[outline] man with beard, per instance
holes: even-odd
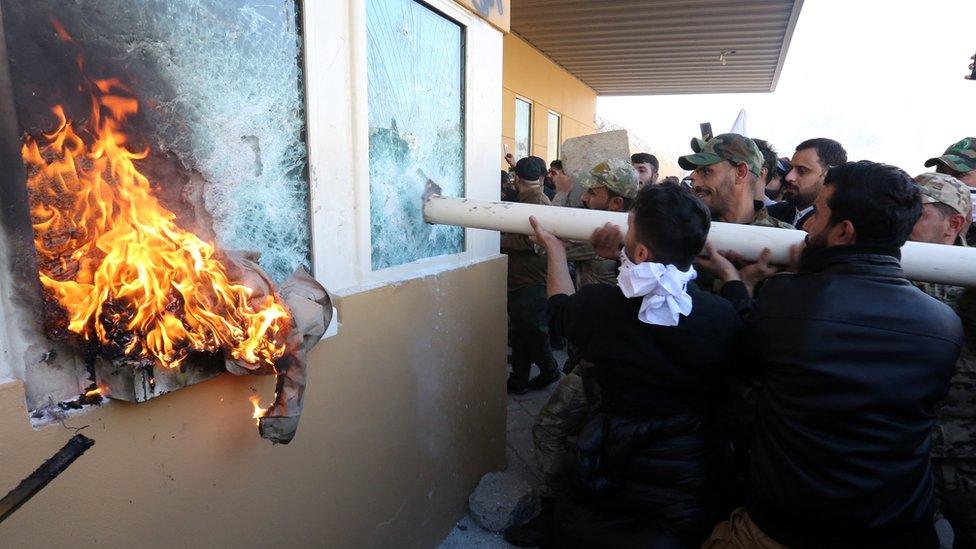
[[[813,214],[806,224],[808,244],[801,252],[798,272],[770,277],[751,300],[756,282],[773,271],[766,262],[767,249],[758,262],[736,270],[730,261],[708,246],[709,261],[726,283],[721,292],[739,309],[747,328],[740,355],[742,367],[757,371],[761,384],[746,506],[717,526],[703,548],[760,547],[938,547],[934,518],[932,470],[929,457],[936,405],[945,395],[964,338],[959,318],[949,307],[917,290],[906,278],[900,266],[900,251],[922,211],[918,187],[901,169],[863,160],[834,167],[827,174]]]
[[[938,173],[949,175],[956,178],[967,186],[970,193],[970,198],[976,210],[976,138],[968,137],[948,147],[942,156],[929,159],[925,163],[926,167],[935,166]],[[976,240],[976,224],[970,226],[967,238],[970,242]]]
[[[607,160],[595,165],[591,170],[580,175],[578,183],[583,192],[580,198],[582,208],[597,210],[620,212],[627,211],[638,192],[638,174],[630,164],[621,161]],[[587,284],[602,283],[615,284],[618,264],[615,259],[606,259],[598,256],[588,242],[569,242],[566,247],[567,259],[575,264],[575,284],[577,288]],[[563,173],[555,176],[558,192],[552,204],[558,206],[566,206],[572,184],[569,177]]]
[[[638,174],[639,180],[638,188],[642,188],[645,186],[654,184],[657,182],[659,170],[659,161],[654,155],[644,152],[636,153],[631,156],[631,164]]]
[[[952,525],[958,547],[976,547],[976,406],[972,406],[976,399],[976,289],[943,284],[915,283],[920,289],[951,307],[962,320],[966,340],[951,380],[948,397],[937,407],[938,420],[933,435],[932,457],[937,507]],[[909,238],[914,241],[948,245],[966,245],[965,235],[971,223],[973,209],[969,187],[950,175],[935,173],[925,173],[914,178],[922,194],[923,213]]]
[[[692,178],[694,192],[708,207],[714,221],[768,227],[792,229],[790,225],[768,215],[766,208],[762,201],[756,199],[757,186],[764,171],[764,157],[754,141],[741,135],[730,133],[718,135],[706,142],[696,138],[692,140],[691,147],[696,153],[678,158],[678,164],[685,169],[693,169]],[[724,415],[725,426],[732,436],[735,467],[735,476],[729,487],[729,499],[738,503],[741,499],[748,472],[748,451],[755,421],[756,394],[758,390],[757,380],[741,376],[729,376],[728,412]],[[698,285],[707,291],[718,292],[722,283],[711,270],[699,268]],[[771,159],[776,160],[775,154],[771,152]]]
[[[782,191],[784,201],[769,208],[770,215],[795,227],[802,230],[805,222],[810,218],[815,207],[814,202],[823,186],[827,172],[830,168],[847,162],[847,153],[838,142],[825,138],[813,138],[805,141],[798,145],[792,158],[792,169],[787,173]]]
[[[722,222],[781,228],[793,228],[789,225],[769,216],[764,204],[756,199],[756,186],[763,167],[763,156],[754,141],[738,134],[729,133],[716,136],[707,141],[696,138],[692,139],[691,148],[696,153],[680,157],[678,163],[683,169],[694,170],[691,176],[694,193],[708,206],[713,220]]]

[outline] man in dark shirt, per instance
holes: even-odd
[[[511,327],[510,331],[512,372],[507,381],[508,393],[523,394],[532,389],[541,389],[559,380],[559,370],[551,349],[546,311],[545,279],[546,267],[545,260],[536,253],[534,245],[527,236],[502,232],[500,241],[501,251],[508,256],[508,310]],[[533,156],[519,159],[515,167],[518,202],[530,204],[549,205],[551,201],[542,193],[542,177],[545,169]],[[541,373],[531,380],[529,379],[532,363],[538,364]]]
[[[711,266],[725,282],[721,293],[737,306],[746,323],[742,365],[756,372],[761,380],[746,505],[717,527],[703,547],[710,549],[740,547],[853,547],[918,548],[938,546],[933,520],[933,480],[929,456],[936,404],[945,396],[963,338],[959,319],[951,309],[915,288],[905,277],[900,265],[900,251],[921,213],[920,192],[906,172],[891,166],[864,161],[836,166],[829,171],[812,216],[805,225],[808,235],[797,273],[773,276],[758,289],[755,300],[749,299],[757,280],[772,271],[763,261],[737,271],[728,260],[708,247]]]
[[[584,285],[576,294],[567,268],[563,243],[532,220],[537,242],[546,248],[548,257],[547,288],[551,325],[579,347],[588,414],[578,437],[575,466],[579,483],[572,497],[564,498],[556,507],[556,543],[560,546],[604,546],[608,547],[696,545],[707,535],[720,510],[718,479],[724,475],[727,443],[718,428],[716,405],[725,390],[723,374],[741,322],[730,304],[718,296],[703,292],[695,286],[691,263],[704,244],[710,223],[709,211],[699,199],[676,185],[653,185],[641,190],[629,215],[617,285],[600,284]]]
[[[769,215],[802,230],[804,224],[811,216],[814,209],[814,202],[823,186],[827,172],[830,168],[847,162],[847,153],[838,141],[825,138],[816,138],[806,140],[797,146],[792,158],[790,171],[786,174],[782,192],[784,201],[769,207]]]

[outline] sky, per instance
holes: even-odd
[[[691,153],[690,138],[700,135],[699,122],[711,122],[714,134],[729,132],[741,108],[746,110],[748,136],[769,140],[783,156],[791,156],[796,144],[810,137],[829,137],[843,144],[851,161],[864,159],[894,164],[915,175],[926,170],[924,160],[941,154],[947,146],[966,136],[976,136],[976,82],[963,79],[976,49],[976,0],[805,0],[777,87],[774,93],[740,94],[716,94],[598,98],[597,115],[632,131],[661,160],[661,175],[684,175],[676,163],[677,156]]]

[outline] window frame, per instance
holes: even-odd
[[[514,124],[513,139],[515,143],[514,150],[515,161],[523,157],[530,156],[533,154],[533,125],[535,114],[535,104],[532,100],[516,94],[514,104]],[[518,136],[518,115],[519,111],[518,107],[520,101],[524,103],[528,106],[528,118],[527,122],[528,126],[527,148],[524,155],[519,155]]]
[[[561,114],[548,108],[547,119],[547,152],[549,155],[549,163],[560,158],[562,127],[562,118]],[[553,140],[551,123],[555,116],[556,125],[555,146],[555,151],[553,152],[552,148]]]
[[[368,137],[366,0],[344,0],[339,2],[304,2],[306,69],[310,187],[312,199],[312,257],[317,279],[337,295],[352,294],[392,282],[410,279],[479,262],[498,255],[498,232],[473,229],[464,229],[464,252],[427,258],[377,271],[372,271]],[[464,29],[464,83],[464,195],[469,198],[498,200],[497,156],[486,152],[495,149],[501,130],[502,97],[501,76],[503,48],[501,32],[453,0],[426,0],[421,3],[455,22]]]

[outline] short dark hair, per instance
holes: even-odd
[[[704,203],[692,193],[674,184],[665,183],[656,185],[645,186],[638,194],[630,210],[634,215],[634,226],[637,240],[652,250],[655,263],[672,264],[682,270],[689,269],[694,259],[704,247],[710,227],[710,214]]]
[[[802,141],[794,150],[799,151],[807,149],[816,149],[817,154],[821,165],[825,169],[843,164],[848,162],[847,153],[840,143],[834,140],[827,138],[815,138]]]
[[[552,168],[559,170],[564,170],[562,160],[557,159],[550,162],[549,166]]]
[[[765,181],[767,184],[771,182],[776,175],[776,170],[778,158],[778,154],[774,147],[768,142],[762,139],[753,139],[763,157],[763,165],[767,170]]]
[[[873,244],[897,247],[904,245],[921,214],[922,208],[919,189],[909,175],[898,167],[867,161],[847,163],[831,168],[825,179],[825,186],[833,186],[834,191],[828,203],[831,212],[830,225],[848,220],[854,225],[857,244]]]
[[[659,170],[659,162],[657,158],[652,154],[646,153],[640,152],[642,153],[636,153],[631,156],[631,163],[645,163],[649,164],[653,166],[655,170]]]

